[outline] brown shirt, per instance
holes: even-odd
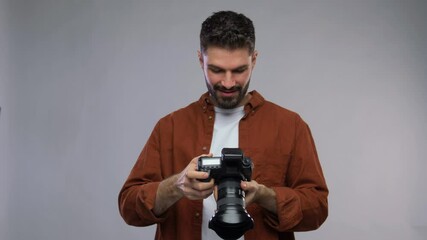
[[[247,210],[254,220],[254,229],[245,232],[245,240],[260,239],[266,240],[275,239],[294,239],[293,231],[304,231],[317,229],[326,219],[328,212],[328,205],[327,201],[328,191],[309,126],[297,114],[265,100],[259,93],[253,90],[251,100],[244,106],[245,114],[239,124],[239,146],[246,156],[250,157],[254,164],[252,179],[273,189],[276,193],[277,215],[270,212],[255,204],[247,205]],[[182,171],[195,156],[208,153],[212,138],[215,115],[213,106],[210,102],[209,96],[206,92],[199,100],[160,119],[149,138],[119,195],[119,207],[121,215],[128,224],[138,226],[157,224],[156,239],[201,239],[202,211],[202,200],[194,201],[183,198],[169,208],[163,216],[157,218],[152,211],[154,206],[157,189],[160,181]]]

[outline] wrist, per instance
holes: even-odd
[[[261,206],[265,208],[270,209],[273,202],[275,203],[276,194],[274,190],[264,185],[260,184],[260,187],[255,201]]]
[[[179,199],[184,196],[180,188],[179,179],[179,175],[174,175],[166,180],[168,180],[168,191],[170,192],[170,196],[173,198],[175,198]]]
[[[182,194],[177,188],[176,183],[175,185],[176,180],[176,176],[172,176],[160,182],[159,186],[157,190],[155,203],[154,206],[153,211],[156,216],[158,216],[162,215],[165,211],[177,201],[182,198]]]
[[[179,200],[182,196],[182,194],[178,187],[177,182],[177,175],[174,175],[170,177],[166,179],[165,179],[161,182],[159,186],[158,193],[159,194],[164,198],[166,198],[170,200]]]

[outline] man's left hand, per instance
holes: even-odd
[[[251,182],[243,181],[241,182],[241,186],[242,190],[244,190],[246,194],[245,200],[246,204],[246,206],[248,206],[252,203],[256,203],[262,207],[274,213],[278,212],[277,211],[276,202],[276,194],[274,190],[265,186],[265,185],[257,183],[255,180],[249,181]]]

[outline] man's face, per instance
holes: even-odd
[[[210,47],[203,53],[199,52],[199,60],[203,70],[208,90],[215,105],[222,108],[229,109],[245,104],[247,99],[245,98],[254,66],[256,62],[257,53],[255,50],[251,55],[246,47],[245,48],[230,50],[218,47]]]

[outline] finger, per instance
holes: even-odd
[[[253,200],[253,196],[251,195],[247,195],[245,198],[245,207],[251,204]]]
[[[242,190],[246,191],[250,190],[251,186],[250,187],[250,182],[245,181],[241,181],[241,186]]]
[[[192,163],[196,163],[197,164],[199,158],[202,157],[211,157],[214,155],[211,153],[207,154],[203,154],[196,157],[191,160]]]
[[[258,188],[258,183],[254,180],[250,181],[241,181],[241,188],[245,191],[249,191],[256,190],[257,186]]]
[[[201,191],[193,189],[188,189],[185,195],[188,198],[192,200],[203,199],[208,197],[212,194],[213,190],[213,188],[212,188],[205,190]]]
[[[218,188],[215,184],[214,188],[214,192],[213,190],[215,200],[217,201],[218,197]]]
[[[209,173],[201,171],[189,170],[186,174],[187,178],[192,179],[207,179],[209,177]]]
[[[194,197],[194,199],[205,199],[211,195],[212,193],[212,191],[204,191],[202,192],[198,192],[197,196]]]
[[[207,182],[194,181],[192,184],[192,188],[198,191],[211,191],[211,193],[214,189],[214,186],[213,181]]]

